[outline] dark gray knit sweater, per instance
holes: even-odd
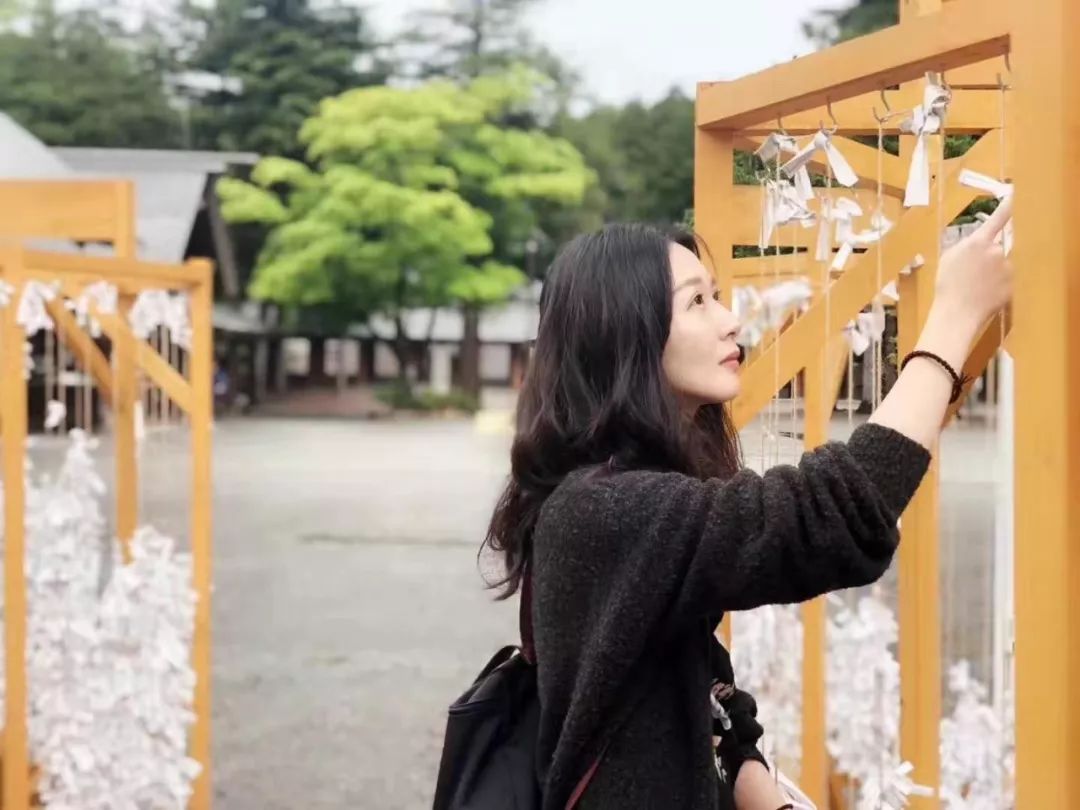
[[[601,751],[608,729],[617,729],[579,806],[580,810],[716,810],[724,792],[713,755],[709,693],[713,680],[710,645],[712,625],[724,611],[749,609],[767,604],[800,602],[831,591],[875,582],[889,567],[898,539],[896,523],[928,467],[929,455],[922,446],[887,428],[869,425],[858,428],[847,444],[833,443],[806,454],[797,467],[778,467],[762,475],[743,470],[730,479],[701,481],[678,473],[581,469],[568,476],[545,502],[534,535],[532,583],[533,620],[542,711],[539,747],[545,810],[562,810],[576,783]]]

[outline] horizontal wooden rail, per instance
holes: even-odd
[[[947,124],[948,131],[953,134],[979,134],[1000,127],[1000,92],[996,90],[967,90],[954,88]],[[886,114],[879,91],[833,102],[832,106],[838,136],[876,136],[879,125],[874,116],[875,107],[879,114]],[[826,107],[822,106],[807,110],[784,114],[779,122],[775,116],[742,127],[737,131],[748,136],[760,136],[775,131],[780,124],[788,134],[801,136],[817,132],[823,124],[831,127],[831,118]],[[887,91],[886,99],[893,114],[882,126],[883,135],[898,135],[900,126],[912,109],[922,103],[922,89],[919,82],[905,84],[901,89]],[[699,100],[723,93],[729,82],[699,84]]]
[[[127,213],[122,201],[130,181],[102,180],[2,180],[0,184],[0,236],[21,238],[61,239],[82,242],[113,242],[125,224],[119,219]]]
[[[1006,54],[1009,46],[1009,36],[1015,13],[1014,0],[955,0],[935,14],[918,17],[899,25],[784,63],[713,88],[718,92],[699,92],[697,124],[701,126],[737,130],[833,102],[918,79],[928,71],[943,71]]]
[[[134,281],[141,280],[145,289],[185,289],[197,285],[203,276],[188,264],[180,265],[141,261],[127,258],[94,256],[28,250],[22,255],[27,274],[33,277],[38,272],[63,274],[71,277],[88,276],[109,280],[118,275]]]

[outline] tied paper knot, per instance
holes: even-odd
[[[901,124],[901,131],[916,135],[916,144],[913,152],[905,194],[904,207],[929,206],[930,159],[928,148],[928,136],[941,132],[951,95],[949,90],[928,77],[922,104],[914,109],[911,117]]]
[[[83,328],[87,328],[92,336],[96,338],[101,336],[100,324],[92,315],[93,310],[105,314],[115,314],[117,309],[118,292],[116,286],[104,281],[98,281],[86,287],[76,299],[67,301],[67,306],[75,315],[78,324]]]
[[[860,313],[854,321],[850,321],[845,328],[845,335],[853,353],[857,356],[864,354],[869,347],[883,338],[886,322],[884,307],[879,302],[875,302],[870,312]]]
[[[774,284],[762,291],[752,286],[735,287],[733,291],[733,312],[740,319],[741,329],[736,339],[740,346],[749,348],[757,345],[768,331],[777,329],[783,324],[791,309],[803,310],[812,298],[812,290],[808,282],[798,279]]]
[[[173,343],[185,348],[190,348],[191,331],[188,310],[188,300],[185,294],[172,295],[165,290],[147,290],[137,296],[129,314],[129,321],[135,335],[141,339],[147,339],[158,327],[165,327]]]
[[[826,161],[834,178],[839,185],[850,188],[856,185],[858,181],[858,177],[844,156],[832,141],[831,133],[820,129],[803,148],[782,167],[782,171],[789,177],[805,169],[816,153],[820,151],[825,154]]]
[[[889,810],[902,810],[909,806],[909,801],[911,796],[932,797],[935,792],[932,788],[916,784],[909,776],[915,768],[910,762],[905,761],[884,778],[884,784],[880,786],[880,794],[877,806]]]
[[[1014,185],[965,168],[959,176],[959,183],[964,186],[976,189],[996,198],[1000,202],[1014,193]],[[1014,234],[1013,221],[1009,219],[998,239],[1001,243],[1006,255],[1011,255]],[[981,220],[986,220],[986,215],[981,213],[976,216]]]
[[[773,162],[780,154],[798,155],[800,151],[796,139],[792,136],[781,133],[771,133],[755,153],[766,166]],[[808,169],[805,164],[788,175],[793,181],[798,197],[804,202],[808,202],[814,198],[814,194]],[[781,169],[786,172],[786,166]]]
[[[761,234],[759,240],[759,247],[762,251],[770,245],[775,228],[798,221],[805,228],[813,227],[815,215],[807,206],[791,182],[782,179],[778,180],[769,179],[764,182],[764,197]]]
[[[43,806],[55,808],[186,808],[199,764],[186,756],[196,677],[190,662],[196,595],[191,589],[191,556],[177,551],[172,540],[144,526],[130,540],[133,562],[123,565],[118,542],[108,534],[102,502],[107,489],[95,466],[96,441],[80,430],[72,430],[68,450],[56,476],[26,477],[27,680],[30,696],[27,721],[30,757],[40,767],[36,787]],[[101,551],[108,547],[113,562],[107,567]],[[0,678],[0,710],[5,687]]]
[[[855,231],[853,220],[863,216],[863,210],[855,200],[847,197],[841,197],[834,200],[822,199],[823,222],[819,231],[815,257],[817,261],[823,262],[828,260],[831,254],[830,224],[835,222],[835,239],[841,246],[832,260],[831,270],[842,271],[856,247],[865,247],[880,241],[891,228],[893,223],[885,217],[881,210],[875,211],[870,220],[870,229]]]
[[[57,297],[57,286],[34,280],[29,280],[24,283],[16,314],[16,322],[25,330],[27,337],[32,337],[42,330],[52,331],[53,327],[53,322],[46,309],[46,303],[53,300]]]

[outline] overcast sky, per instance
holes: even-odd
[[[655,100],[676,84],[692,94],[696,81],[735,78],[813,50],[801,32],[800,22],[818,8],[844,6],[843,0],[540,0],[528,20],[534,36],[582,71],[587,90],[603,101],[620,102],[635,98]],[[377,28],[390,34],[410,9],[432,6],[433,0],[367,0],[362,4],[370,9]]]

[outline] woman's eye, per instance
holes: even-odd
[[[692,305],[704,305],[704,296],[700,293],[696,293],[692,300]]]
[[[712,296],[715,301],[720,302],[722,301],[721,293],[719,290],[715,290]]]

